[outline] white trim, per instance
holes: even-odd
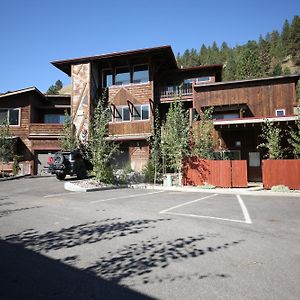
[[[283,112],[283,115],[280,117],[285,116],[286,112],[286,110],[284,109],[277,109],[275,110],[275,114],[278,118],[278,114],[276,113],[281,112]]]
[[[0,98],[8,96],[20,94],[25,92],[34,91],[34,90],[39,91],[34,87],[29,87],[31,88],[27,88],[20,90],[14,91],[2,94],[0,94]]]
[[[222,119],[224,120],[216,120],[212,123],[215,125],[226,125],[243,124],[262,123],[263,123],[267,120],[275,122],[282,122],[289,121],[293,121],[297,120],[297,116],[283,116],[281,117],[275,117],[255,118],[244,118],[228,120]]]
[[[21,125],[21,109],[20,107],[18,108],[0,108],[0,110],[7,110],[8,112],[7,116],[8,122],[9,127],[20,127]],[[17,110],[19,111],[18,118],[18,122],[17,126],[16,124],[9,124],[9,111],[12,110]]]

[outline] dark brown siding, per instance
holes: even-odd
[[[194,102],[194,107],[199,111],[203,107],[212,106],[231,105],[244,103],[247,104],[252,116],[275,116],[275,109],[285,109],[287,115],[293,114],[293,108],[296,104],[295,89],[294,79],[285,78],[280,80],[273,80],[257,82],[251,81],[235,83],[214,85],[195,87]]]
[[[109,126],[109,133],[115,135],[121,135],[149,133],[151,132],[151,122],[149,121],[142,121],[140,122],[130,122],[110,123]]]

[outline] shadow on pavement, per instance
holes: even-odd
[[[1,280],[0,299],[72,299],[76,300],[83,299],[153,299],[149,297],[127,288],[100,278],[89,272],[77,269],[29,250],[25,249],[20,245],[11,244],[0,239],[0,274]]]

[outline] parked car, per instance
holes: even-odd
[[[88,160],[83,158],[79,150],[72,151],[68,151],[56,152],[53,156],[49,157],[48,161],[49,167],[49,171],[51,174],[55,174],[57,179],[61,180],[65,180],[66,175],[72,175],[70,176],[76,175],[78,179],[83,179],[87,177],[87,171],[93,169],[92,163]]]

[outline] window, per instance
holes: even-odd
[[[216,151],[214,152],[214,156],[215,160],[240,160],[241,158],[241,154],[240,150],[225,150],[223,151]]]
[[[103,87],[109,87],[113,85],[113,75],[112,70],[104,70],[103,73]]]
[[[133,83],[144,83],[149,81],[149,76],[148,65],[143,65],[139,66],[134,66],[133,77]]]
[[[141,114],[142,120],[148,120],[149,118],[149,105],[142,105],[142,116]]]
[[[122,120],[122,108],[120,107],[116,107],[115,109],[115,113],[114,118],[116,122],[121,122]]]
[[[123,85],[130,84],[130,71],[128,67],[122,67],[124,68],[120,68],[116,69],[115,81],[115,85]]]
[[[130,121],[130,113],[128,105],[127,107],[124,107],[122,108],[123,112],[123,116],[122,120],[125,121]]]
[[[63,124],[64,122],[64,118],[66,117],[62,114],[45,114],[44,117],[44,123],[51,124]]]
[[[206,77],[200,77],[196,78],[196,83],[207,82],[205,81],[210,81],[210,77],[208,76],[204,76]]]
[[[233,113],[215,113],[213,114],[213,118],[214,120],[227,119],[235,119],[240,117],[239,113],[231,112]]]
[[[136,105],[135,107],[134,105],[133,112],[133,120],[141,120],[141,107],[140,105]]]
[[[280,109],[276,110],[275,114],[276,112],[276,116],[280,117],[281,116],[285,116],[285,109]]]
[[[19,108],[17,109],[0,109],[0,125],[7,121],[9,125],[20,125],[20,110]]]

